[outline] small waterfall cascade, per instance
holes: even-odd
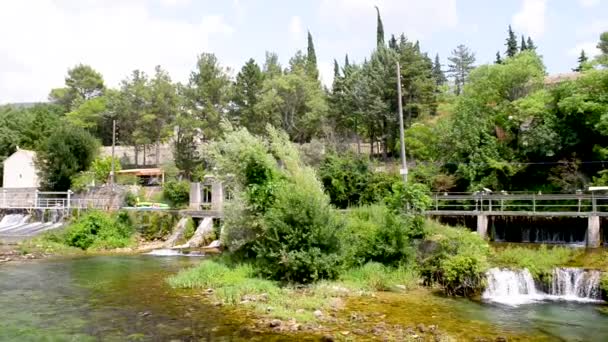
[[[213,233],[213,219],[210,217],[206,217],[200,223],[191,239],[183,246],[179,246],[176,248],[194,248],[201,247],[205,241],[209,236],[209,235]]]
[[[51,215],[50,220],[46,220],[42,215],[36,215],[33,213],[32,215],[26,214],[8,214],[1,217],[0,222],[0,240],[5,241],[17,241],[34,236],[43,232],[61,227],[63,224],[58,216]]]
[[[174,229],[173,232],[167,240],[164,245],[165,248],[170,248],[174,247],[177,242],[181,239],[183,238],[184,232],[187,226],[188,220],[188,218],[181,218]]]
[[[576,268],[558,268],[554,269],[550,286],[543,286],[535,281],[528,269],[518,270],[512,270],[493,268],[486,273],[488,285],[481,297],[485,300],[508,305],[519,305],[544,300],[559,300],[588,302],[601,301],[600,280],[600,271],[588,270]]]

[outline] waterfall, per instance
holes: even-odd
[[[9,238],[11,240],[27,238],[48,230],[56,229],[62,226],[62,223],[54,219],[50,221],[46,222],[35,217],[23,214],[11,214],[3,216],[0,220],[0,238],[4,239]]]
[[[588,271],[583,269],[573,268],[558,268],[554,269],[550,286],[544,292],[541,286],[535,282],[531,274],[527,269],[519,270],[511,270],[494,268],[487,271],[487,287],[481,297],[485,300],[510,305],[518,305],[537,301],[546,300],[589,301],[601,301],[601,293],[599,285],[600,279],[600,272],[592,270]]]

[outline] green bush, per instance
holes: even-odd
[[[125,219],[124,215],[114,215],[106,213],[94,211],[86,214],[78,219],[67,227],[64,233],[65,240],[64,241],[66,245],[86,250],[91,248],[96,249],[108,249],[126,247],[131,243],[131,238],[133,230],[129,220]]]
[[[340,232],[340,239],[346,267],[361,266],[369,262],[377,262],[387,265],[396,266],[411,261],[414,254],[411,245],[411,239],[418,237],[416,222],[412,216],[401,216],[390,210],[384,205],[373,205],[353,209],[348,212],[345,229]]]
[[[427,285],[439,284],[448,295],[460,295],[464,296],[476,294],[484,287],[485,273],[488,268],[489,245],[479,235],[464,228],[454,228],[442,226],[434,222],[427,222],[427,239],[420,244],[418,252],[418,262],[421,275]]]
[[[137,196],[130,191],[127,191],[124,198],[124,202],[127,207],[135,207],[137,204]]]
[[[190,186],[189,182],[185,181],[169,181],[164,183],[163,190],[163,197],[169,201],[173,207],[181,207],[189,204],[189,196]]]
[[[268,278],[281,281],[305,283],[313,282],[320,279],[333,279],[337,277],[341,261],[339,251],[338,231],[344,227],[340,217],[330,206],[326,197],[319,189],[310,191],[310,185],[301,184],[285,184],[277,189],[276,201],[264,216],[264,233],[255,241],[254,250],[257,254],[256,259],[256,265],[259,273]]]

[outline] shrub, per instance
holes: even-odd
[[[485,273],[488,268],[489,245],[479,235],[464,228],[457,228],[445,227],[433,222],[427,222],[428,238],[419,246],[418,259],[421,275],[427,285],[437,284],[441,286],[447,295],[470,295],[478,293],[484,287]]]
[[[190,184],[186,181],[169,181],[164,183],[163,190],[163,197],[169,201],[173,207],[179,207],[183,206],[188,205],[189,201]]]
[[[170,235],[177,221],[177,216],[171,213],[157,212],[140,212],[135,215],[135,225],[140,234],[145,240],[152,241],[165,238]]]
[[[137,196],[130,191],[127,191],[124,198],[124,202],[127,207],[135,207],[137,204]]]
[[[131,243],[131,237],[133,230],[128,220],[122,215],[116,216],[101,212],[94,211],[86,214],[78,219],[68,227],[65,232],[65,244],[69,246],[75,247],[86,250],[90,248],[99,249],[106,249],[126,247]]]
[[[257,254],[256,265],[259,273],[271,279],[292,282],[308,283],[321,279],[333,279],[337,277],[340,265],[339,244],[337,233],[342,228],[343,224],[338,216],[330,206],[326,197],[316,185],[316,180],[304,179],[296,184],[285,184],[278,189],[275,203],[264,216],[264,232],[255,242],[254,250]],[[302,184],[310,180],[314,184]]]
[[[340,239],[342,243],[342,249],[347,267],[361,266],[371,261],[394,266],[410,261],[413,253],[411,246],[411,239],[417,235],[413,217],[399,215],[390,210],[384,205],[373,205],[353,209],[348,213],[346,227],[340,234]]]

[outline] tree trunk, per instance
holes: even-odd
[[[135,168],[138,168],[139,164],[139,147],[136,145],[134,145],[134,162]]]
[[[157,138],[156,147],[156,166],[159,167],[160,167],[160,137]]]
[[[145,168],[147,164],[146,157],[146,144],[144,144],[143,147],[143,165]]]

